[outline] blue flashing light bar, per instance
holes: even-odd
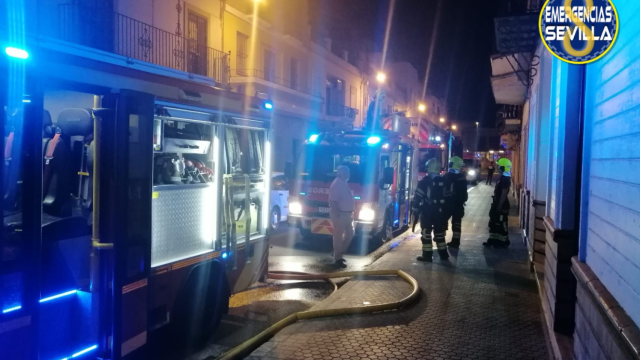
[[[59,294],[55,295],[45,298],[42,299],[38,302],[42,303],[50,301],[56,299],[74,294],[78,293],[77,292],[77,290],[72,290]]]
[[[15,307],[4,309],[2,311],[3,315],[5,313],[8,313],[14,311],[20,310],[23,307],[19,306],[15,306]]]
[[[268,110],[272,110],[274,107],[273,103],[270,101],[266,101],[263,106],[264,106],[264,108]]]
[[[223,254],[222,252],[222,258],[225,259],[229,256],[228,255],[225,251]]]
[[[314,134],[309,137],[309,142],[313,143],[317,140],[319,135],[318,134]]]
[[[370,136],[367,140],[367,144],[372,145],[373,145],[377,144],[381,142],[381,138],[377,136]]]
[[[13,47],[6,47],[5,49],[5,53],[10,57],[21,59],[26,59],[29,57],[29,53],[26,50]]]
[[[361,200],[361,197],[359,196],[354,196],[354,199],[357,200]]]
[[[305,196],[306,194],[306,192],[300,192],[300,196],[301,195]]]

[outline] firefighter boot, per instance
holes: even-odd
[[[441,232],[434,235],[435,240],[440,258],[440,259],[444,261],[448,260],[449,256],[445,239],[445,232]]]
[[[433,255],[432,257],[433,251],[431,231],[429,228],[429,230],[423,229],[422,231],[422,235],[421,239],[422,243],[422,255],[417,257],[417,260],[423,262],[433,262]]]

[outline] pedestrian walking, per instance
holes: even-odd
[[[437,249],[441,260],[447,260],[449,256],[446,245],[445,239],[445,235],[447,220],[445,212],[445,186],[444,178],[439,175],[442,168],[440,162],[435,159],[431,159],[426,163],[427,173],[419,182],[416,189],[412,203],[412,209],[415,214],[419,214],[419,218],[421,227],[422,255],[417,257],[417,261],[428,262],[433,262],[433,247],[432,240],[436,242]]]
[[[346,260],[342,257],[354,237],[353,218],[355,204],[352,191],[350,189],[348,183],[350,176],[350,169],[346,166],[340,166],[336,169],[337,173],[336,179],[332,183],[329,190],[330,218],[333,226],[333,235],[334,265],[342,268],[346,267]]]
[[[508,236],[508,218],[510,207],[508,196],[511,184],[511,170],[512,164],[510,160],[506,158],[502,158],[498,160],[497,165],[501,175],[495,187],[492,205],[490,210],[489,231],[490,232],[489,239],[483,245],[488,246],[492,246],[496,248],[507,248],[510,244]]]
[[[495,165],[493,160],[489,163],[488,168],[488,174],[487,179],[485,184],[488,185],[492,185],[492,182],[495,169]]]
[[[447,245],[453,248],[459,248],[461,237],[461,226],[464,215],[465,204],[468,199],[466,175],[461,172],[464,162],[461,157],[455,156],[451,158],[449,165],[449,171],[444,176],[445,188],[446,186],[445,194],[446,196],[445,201],[447,213],[447,223],[451,218],[453,235],[451,240]]]

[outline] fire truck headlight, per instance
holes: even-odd
[[[289,203],[289,212],[292,214],[302,214],[302,207],[301,203],[297,201],[294,201]]]
[[[469,170],[468,173],[468,175],[473,176],[475,176],[476,175],[476,171],[474,170]]]
[[[360,209],[358,216],[358,220],[365,221],[373,221],[375,217],[375,210],[370,207],[366,206]]]

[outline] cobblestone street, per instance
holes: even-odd
[[[480,184],[470,191],[463,226],[462,247],[458,250],[449,250],[452,256],[449,262],[441,262],[437,257],[432,264],[417,263],[414,258],[420,254],[421,245],[419,235],[414,235],[371,265],[368,269],[403,269],[417,279],[421,288],[421,297],[417,303],[405,309],[377,314],[303,321],[291,325],[251,354],[250,359],[376,359],[547,359],[548,355],[541,319],[539,298],[535,281],[528,270],[526,249],[516,231],[511,234],[512,245],[508,250],[486,249],[481,244],[488,236],[488,215],[493,187]],[[399,279],[364,278],[353,280],[312,309],[359,306],[397,300],[409,294],[410,286]]]

